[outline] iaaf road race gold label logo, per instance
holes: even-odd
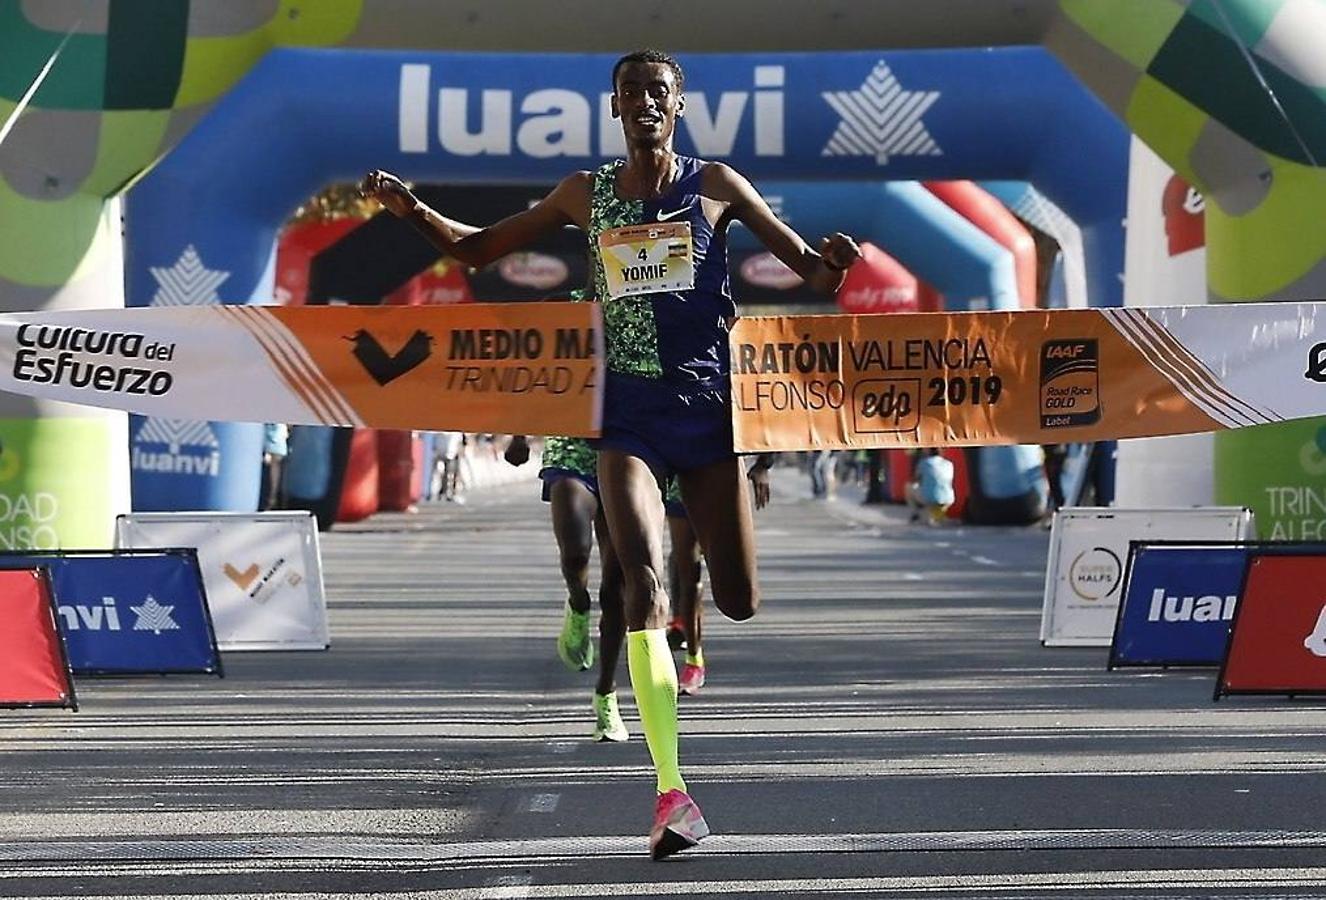
[[[1101,416],[1099,396],[1099,352],[1097,339],[1067,339],[1046,341],[1042,344],[1040,372],[1040,399],[1041,427],[1053,428],[1090,425],[1099,421]]]

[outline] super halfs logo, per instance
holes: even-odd
[[[1042,346],[1040,372],[1040,397],[1041,427],[1046,428],[1080,426],[1094,424],[1100,420],[1099,378],[1099,352],[1097,339],[1068,339],[1046,341]]]

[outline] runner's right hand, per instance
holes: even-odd
[[[359,186],[360,194],[366,198],[375,199],[396,216],[403,217],[411,212],[418,201],[406,185],[396,176],[382,170],[373,170],[367,174]]]
[[[771,488],[769,472],[767,468],[756,467],[751,469],[748,475],[752,485],[755,508],[760,510],[767,506],[771,497]]]

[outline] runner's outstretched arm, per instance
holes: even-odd
[[[834,294],[842,283],[845,271],[861,256],[860,248],[850,236],[837,232],[821,239],[818,250],[813,249],[791,228],[774,214],[765,200],[748,180],[729,166],[721,163],[710,163],[704,169],[705,195],[728,204],[720,225],[730,221],[740,221],[748,227],[769,251],[800,276],[812,290],[826,294]]]
[[[544,235],[569,224],[584,227],[587,223],[582,221],[588,208],[589,172],[577,172],[562,180],[553,191],[529,209],[512,215],[490,226],[479,227],[448,218],[419,200],[399,178],[380,169],[368,173],[360,185],[361,195],[377,200],[396,216],[406,220],[419,231],[443,254],[474,268],[480,268],[535,241]]]

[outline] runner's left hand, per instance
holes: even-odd
[[[860,248],[853,238],[840,232],[836,232],[820,240],[819,250],[820,254],[832,268],[845,270],[862,257]]]

